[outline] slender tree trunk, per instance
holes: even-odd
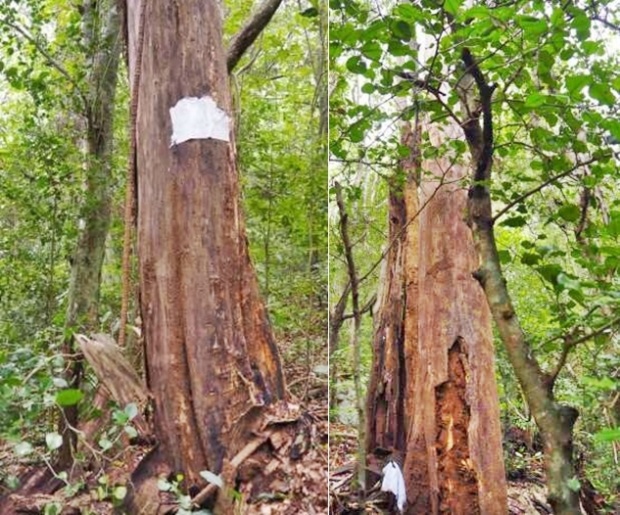
[[[344,203],[341,184],[335,184],[337,202],[340,218],[339,227],[344,249],[351,294],[352,309],[353,313],[350,337],[350,344],[353,360],[353,372],[356,406],[358,437],[357,459],[358,463],[357,476],[357,485],[361,497],[365,496],[366,482],[365,421],[364,404],[361,389],[361,358],[359,336],[361,324],[361,312],[359,302],[359,283],[357,270],[353,255],[353,247],[350,236],[349,227],[349,216]]]
[[[473,85],[461,93],[463,109],[466,119],[461,125],[469,147],[472,158],[471,168],[473,183],[468,192],[467,219],[472,231],[479,262],[473,274],[482,287],[501,338],[506,348],[509,359],[543,439],[546,478],[549,502],[557,515],[575,515],[580,514],[579,491],[570,487],[570,481],[578,476],[573,461],[573,428],[579,414],[575,408],[557,403],[553,391],[556,374],[543,371],[532,350],[514,308],[501,267],[493,228],[494,224],[489,186],[493,162],[494,141],[492,99],[495,85],[489,84],[468,48],[463,48],[461,58]],[[474,112],[467,108],[477,95]]]
[[[444,161],[419,163],[419,133],[409,130],[405,135],[405,141],[412,150],[412,157],[402,165],[407,177],[400,194],[390,194],[390,239],[393,243],[388,254],[387,269],[380,306],[374,341],[374,360],[369,393],[369,411],[368,450],[375,453],[379,447],[401,460],[407,491],[406,514],[468,513],[501,514],[507,511],[506,490],[502,454],[498,404],[493,365],[493,351],[489,312],[480,289],[470,272],[476,257],[470,233],[462,218],[467,196],[457,183],[449,186],[443,182],[461,179],[465,173],[464,168]],[[417,173],[420,169],[430,175],[421,181],[421,197],[418,201]]]
[[[329,332],[328,336],[329,348],[329,407],[330,411],[336,409],[338,404],[338,392],[337,388],[338,380],[338,365],[334,354],[338,350],[340,337],[340,331],[345,320],[344,315],[350,293],[350,282],[348,282],[345,287],[338,301],[329,315]]]
[[[149,384],[155,407],[155,431],[160,444],[154,456],[136,471],[138,475],[153,475],[158,464],[165,461],[171,470],[183,472],[188,489],[206,485],[199,472],[207,470],[220,474],[259,428],[267,407],[286,396],[279,357],[264,306],[258,294],[257,279],[249,257],[243,216],[239,206],[239,186],[232,126],[228,135],[230,139],[195,139],[171,145],[172,130],[170,108],[185,97],[210,97],[230,118],[230,99],[225,51],[222,44],[221,7],[215,0],[189,0],[182,2],[149,2],[145,3],[143,56],[141,64],[136,59],[140,36],[140,0],[128,1],[130,65],[131,74],[140,73],[138,94],[139,102],[137,128],[138,242],[140,289]]]
[[[91,56],[87,113],[87,158],[86,190],[80,216],[81,228],[72,260],[66,322],[69,333],[64,351],[69,354],[74,353],[73,332],[96,330],[98,323],[98,307],[101,273],[105,252],[105,245],[110,223],[112,195],[112,179],[111,175],[113,134],[113,116],[120,51],[120,26],[118,12],[111,2],[88,2],[87,13],[85,17],[85,39]],[[76,427],[78,423],[77,405],[64,408],[60,424],[60,432],[63,436],[63,444],[60,448],[57,467],[67,469],[72,463],[72,449],[75,445],[77,435],[69,427]],[[73,388],[79,388],[82,372],[81,361],[73,361],[69,364],[68,381]]]

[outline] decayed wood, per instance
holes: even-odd
[[[467,194],[461,180],[467,175],[467,166],[445,158],[422,162],[421,201],[426,204],[420,218],[419,297],[418,337],[419,341],[419,357],[412,373],[416,381],[412,431],[408,436],[405,473],[419,474],[425,467],[429,473],[418,489],[414,486],[408,496],[412,506],[407,513],[506,513],[506,488],[502,454],[499,409],[494,372],[494,356],[490,313],[482,290],[472,275],[478,263],[471,233],[464,220]],[[430,143],[437,147],[446,139],[460,136],[458,127],[449,127],[444,130],[434,127],[430,131]],[[477,483],[478,499],[472,499],[470,484]],[[461,466],[459,470],[455,469],[455,458]]]
[[[403,192],[392,186],[389,193],[389,232],[388,241],[396,240],[389,250],[381,270],[380,290],[378,294],[378,307],[374,318],[373,361],[368,389],[367,406],[367,429],[366,448],[369,456],[379,450],[388,451],[403,449],[406,437],[403,404],[405,372],[404,353],[404,271],[405,247],[403,230],[406,222],[405,202]]]
[[[470,231],[463,218],[468,195],[459,181],[467,174],[466,167],[446,159],[419,162],[419,132],[410,128],[404,132],[404,141],[412,150],[412,156],[401,166],[409,174],[400,192],[390,194],[390,233],[401,234],[389,250],[383,275],[375,328],[373,363],[368,402],[368,452],[381,448],[404,456],[403,470],[408,494],[407,514],[465,513],[506,513],[506,497],[497,396],[494,375],[490,314],[482,291],[471,273],[478,264]],[[445,135],[435,130],[430,144],[439,145]],[[458,129],[452,128],[451,137],[458,137]],[[417,180],[421,172],[420,195]]]
[[[220,472],[225,460],[234,457],[247,442],[253,428],[260,420],[264,407],[286,396],[280,362],[264,307],[260,299],[254,270],[250,261],[243,218],[239,205],[239,188],[232,126],[229,141],[197,139],[170,146],[172,129],[169,109],[184,97],[210,96],[221,110],[231,113],[225,52],[222,43],[220,6],[216,0],[190,0],[182,2],[149,2],[146,8],[137,129],[138,234],[139,274],[149,388],[154,399],[156,434],[171,468],[183,472],[188,485],[205,485],[199,471]],[[135,66],[139,0],[128,1],[129,67]]]
[[[76,339],[85,357],[102,383],[110,392],[114,400],[122,407],[130,403],[145,404],[148,398],[148,392],[141,379],[131,364],[124,356],[120,347],[116,344],[111,336],[103,334],[94,334],[91,338],[78,334]]]

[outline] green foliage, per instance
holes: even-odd
[[[620,312],[617,271],[620,252],[616,190],[620,184],[615,147],[609,141],[619,140],[618,103],[620,68],[615,49],[620,31],[599,19],[618,20],[618,6],[610,1],[594,4],[528,1],[496,3],[425,0],[402,4],[331,0],[330,58],[333,81],[330,116],[330,149],[334,177],[350,186],[348,206],[361,235],[367,222],[356,214],[386,201],[385,189],[368,203],[368,178],[385,177],[399,181],[398,160],[408,154],[399,140],[398,125],[417,116],[427,124],[453,123],[453,117],[462,117],[456,86],[463,77],[462,48],[468,47],[489,84],[495,85],[492,107],[494,126],[494,163],[490,189],[497,218],[495,226],[503,269],[520,319],[539,362],[547,370],[554,370],[567,341],[575,342],[557,379],[556,398],[579,408],[581,415],[576,428],[578,447],[587,457],[585,470],[599,489],[611,496],[615,481],[604,470],[614,469],[611,443],[620,413],[611,405],[618,392],[618,319]],[[497,359],[503,419],[507,427],[520,424],[527,411],[503,347],[498,340]],[[421,139],[424,160],[448,154],[466,163],[470,156],[464,141],[453,141],[436,148],[424,132]],[[333,217],[331,275],[342,292],[344,268]],[[334,362],[346,368],[345,353],[336,355]],[[368,254],[363,244],[358,242],[360,262]],[[362,196],[353,194],[360,184],[365,192]]]
[[[77,406],[84,421],[102,414],[91,406],[96,379],[87,366],[79,390],[65,380],[68,364],[75,356],[62,354],[68,335],[65,330],[71,262],[85,210],[94,202],[84,194],[89,162],[86,154],[87,98],[97,93],[88,82],[92,52],[101,41],[88,41],[83,37],[86,19],[76,3],[68,0],[27,0],[23,2],[0,1],[0,194],[0,413],[0,439],[11,442],[18,456],[52,461],[60,442],[57,430],[59,406]],[[284,6],[241,62],[232,78],[238,147],[251,252],[279,341],[291,354],[291,360],[303,353],[308,359],[325,363],[326,254],[327,250],[325,193],[326,175],[325,151],[327,70],[324,61],[326,22],[324,7],[310,1],[308,5]],[[128,152],[127,121],[129,98],[126,70],[120,70],[114,113],[114,144],[110,182],[113,195],[112,217],[98,299],[99,331],[112,335],[118,330],[123,222],[124,178]],[[138,436],[131,422],[139,409],[132,405],[122,408],[111,407],[111,419],[88,450],[97,460],[115,453],[123,438]],[[226,34],[234,34],[253,11],[256,1],[238,0],[226,4]],[[95,494],[117,505],[126,493],[125,485],[112,485],[101,475]],[[56,507],[51,503],[44,510],[53,514]]]
[[[293,343],[285,347],[286,357],[293,360],[310,350],[312,355],[323,355],[322,362],[326,362],[325,327],[327,241],[325,193],[327,170],[325,159],[326,73],[324,54],[324,36],[326,32],[323,7],[316,5],[317,17],[306,10],[299,13],[296,6],[283,7],[275,16],[258,43],[239,64],[233,80],[238,124],[238,148],[252,257],[258,272],[262,295],[266,299],[270,316],[280,341]],[[227,31],[233,29],[248,5],[240,3],[227,20]]]

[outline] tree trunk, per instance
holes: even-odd
[[[279,358],[248,251],[243,217],[239,205],[239,188],[232,128],[218,138],[194,139],[171,145],[172,126],[170,108],[185,97],[208,97],[230,118],[230,96],[221,28],[221,6],[214,0],[190,0],[178,3],[128,1],[129,57],[131,74],[140,73],[138,94],[139,102],[137,128],[138,242],[140,287],[149,385],[155,404],[155,431],[160,444],[152,463],[166,462],[172,470],[184,473],[187,488],[205,485],[199,474],[204,469],[219,474],[246,443],[261,420],[266,407],[285,397],[284,381]],[[142,60],[137,60],[141,29],[144,37]],[[149,475],[156,471],[146,461],[141,468]],[[144,25],[140,30],[140,8],[145,4]]]
[[[507,512],[506,488],[502,454],[499,410],[494,374],[492,337],[489,312],[482,291],[470,274],[476,260],[471,234],[462,217],[467,195],[455,182],[465,175],[464,167],[441,160],[419,163],[417,134],[409,132],[404,138],[412,150],[412,158],[402,166],[408,174],[403,193],[390,196],[391,241],[400,233],[402,241],[394,243],[388,255],[387,290],[391,292],[381,306],[374,343],[374,362],[369,395],[369,452],[380,446],[402,459],[408,502],[405,508],[406,514],[468,513],[499,514]],[[419,168],[431,176],[422,180],[419,201],[415,173]]]
[[[532,351],[513,306],[501,267],[493,228],[494,222],[489,186],[493,162],[494,143],[492,97],[497,84],[489,84],[469,49],[463,48],[461,58],[471,80],[472,87],[461,93],[461,101],[466,119],[461,125],[471,153],[472,185],[468,191],[467,217],[473,236],[478,257],[478,263],[473,274],[482,287],[501,338],[506,348],[509,359],[543,439],[546,478],[549,502],[557,515],[575,515],[580,514],[579,489],[571,488],[570,482],[578,476],[573,461],[573,428],[579,413],[574,407],[562,405],[555,400],[553,391],[555,375],[544,372]],[[466,106],[475,99],[476,111],[468,110]]]
[[[373,361],[368,391],[366,412],[367,426],[366,450],[368,456],[380,450],[387,452],[404,449],[406,434],[404,404],[406,370],[404,333],[405,313],[405,247],[408,242],[404,234],[405,224],[407,219],[404,195],[402,189],[392,183],[389,193],[389,226],[388,241],[393,242],[386,255],[382,269],[380,289],[376,299],[378,307],[374,318]],[[415,188],[415,183],[407,183],[407,188],[411,187]],[[415,342],[415,334],[409,336]]]
[[[102,267],[105,253],[105,244],[111,219],[112,185],[111,169],[112,165],[113,119],[118,67],[120,54],[120,29],[119,16],[115,7],[107,2],[87,3],[87,11],[85,15],[85,41],[91,55],[90,60],[91,67],[86,118],[87,126],[87,160],[86,189],[80,216],[81,228],[72,261],[67,310],[66,325],[70,332],[65,347],[65,353],[70,354],[74,353],[73,331],[96,331],[98,324],[98,306]],[[64,407],[60,425],[60,432],[63,436],[63,444],[59,451],[57,467],[62,470],[68,468],[73,463],[72,452],[78,437],[68,426],[76,427],[78,423],[78,411],[76,405]],[[81,361],[74,361],[69,364],[68,381],[72,388],[79,388],[82,371]]]

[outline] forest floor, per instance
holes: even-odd
[[[331,422],[330,427],[330,476],[329,481],[330,515],[349,515],[399,513],[391,508],[392,494],[381,492],[379,482],[369,486],[367,497],[362,504],[352,490],[355,471],[356,435],[350,426]],[[542,454],[533,452],[529,455],[523,450],[524,459],[520,466],[507,471],[508,515],[549,515],[553,513],[547,501],[547,490],[544,482]],[[590,482],[583,479],[582,502],[582,515],[620,514],[620,506],[616,507],[606,506],[603,498],[594,491]]]
[[[290,402],[299,405],[300,418],[291,426],[290,437],[276,450],[272,449],[273,441],[267,441],[258,451],[272,454],[272,470],[258,481],[254,478],[250,485],[241,482],[233,492],[234,514],[263,515],[292,515],[296,514],[327,515],[328,420],[326,379],[302,366],[288,365],[286,371],[292,397]],[[14,444],[0,441],[0,514],[5,515],[24,513],[41,513],[45,515],[106,515],[114,513],[126,513],[120,506],[131,480],[131,474],[152,446],[144,445],[126,445],[108,452],[97,463],[89,462],[87,466],[78,465],[67,488],[50,473],[49,463],[45,462],[45,441],[40,442],[39,452],[34,452],[27,458],[18,459],[14,451]],[[175,513],[185,503],[191,509],[190,504],[174,484],[168,483],[159,493],[160,513]],[[57,482],[62,487],[52,494],[39,494],[27,488],[28,484],[40,484],[44,475]],[[182,510],[178,513],[192,513]]]

